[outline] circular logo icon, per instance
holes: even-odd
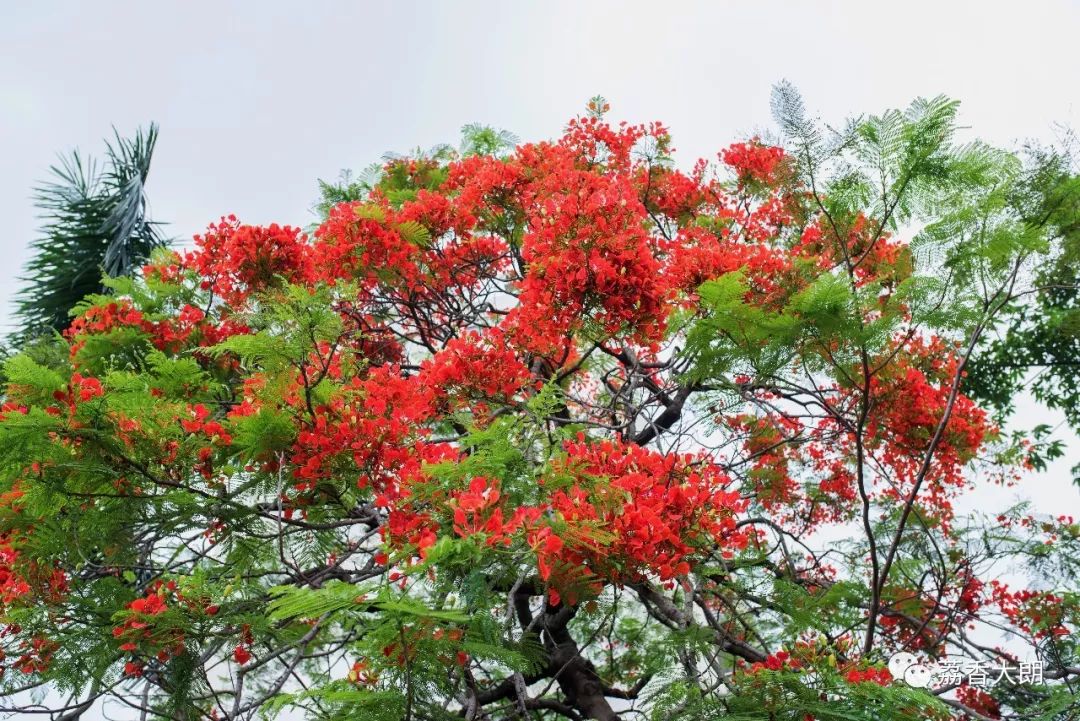
[[[914,664],[906,669],[902,677],[906,683],[914,688],[926,688],[930,685],[933,675],[933,670],[927,666],[920,664]]]
[[[893,655],[888,662],[888,669],[893,678],[898,679],[903,679],[907,669],[917,664],[918,660],[914,655],[908,652],[901,651]]]

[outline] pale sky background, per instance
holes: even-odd
[[[0,2],[0,207],[7,229],[0,237],[0,334],[11,328],[11,303],[37,224],[29,193],[61,152],[76,147],[96,155],[114,124],[124,135],[153,120],[162,128],[148,186],[153,218],[168,222],[172,234],[185,240],[223,214],[234,213],[247,223],[310,224],[317,178],[335,178],[341,168],[362,168],[385,153],[458,140],[461,125],[476,121],[512,131],[524,140],[550,138],[598,92],[609,99],[613,119],[664,121],[673,131],[680,164],[686,165],[770,124],[769,97],[772,84],[785,77],[801,90],[811,111],[834,123],[849,115],[905,106],[913,97],[944,93],[961,100],[961,121],[989,143],[1010,145],[1029,137],[1052,141],[1056,122],[1080,129],[1079,1],[853,2],[415,2],[411,3],[277,2]],[[1069,483],[1068,467],[1080,460],[1080,444],[1071,433],[1069,456],[1018,489],[993,489],[970,502],[998,508],[1018,494],[1031,496],[1042,511],[1080,515],[1080,492]],[[1022,425],[1058,420],[1027,403],[1018,421]]]

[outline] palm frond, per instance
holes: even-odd
[[[157,127],[152,123],[147,131],[138,130],[133,138],[124,138],[114,131],[116,140],[106,143],[106,162],[103,167],[75,151],[50,168],[51,179],[34,189],[34,201],[43,221],[39,238],[32,243],[34,253],[21,278],[25,285],[17,299],[17,315],[21,322],[15,338],[25,340],[53,330],[61,331],[70,324],[70,312],[83,297],[103,290],[101,279],[103,273],[113,277],[129,274],[144,262],[155,248],[168,243],[159,225],[149,219],[145,187],[157,135]]]

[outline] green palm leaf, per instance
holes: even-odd
[[[21,279],[26,284],[17,299],[20,324],[15,340],[21,342],[50,331],[63,331],[70,323],[70,311],[84,296],[103,291],[101,280],[103,273],[113,277],[128,274],[145,262],[153,249],[168,242],[158,224],[148,219],[145,186],[158,129],[152,123],[146,133],[139,129],[133,138],[124,138],[115,132],[115,141],[106,143],[106,161],[104,167],[74,151],[50,169],[53,178],[35,189],[34,201],[43,219],[41,235],[32,245],[34,253]]]

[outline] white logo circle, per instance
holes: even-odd
[[[927,666],[920,664],[915,664],[906,669],[903,676],[904,681],[909,685],[915,688],[925,688],[929,686],[931,682],[933,674],[933,670]]]
[[[918,660],[914,655],[908,652],[901,651],[893,655],[888,662],[888,669],[893,678],[900,679],[904,678],[905,673],[907,669],[917,664]]]

